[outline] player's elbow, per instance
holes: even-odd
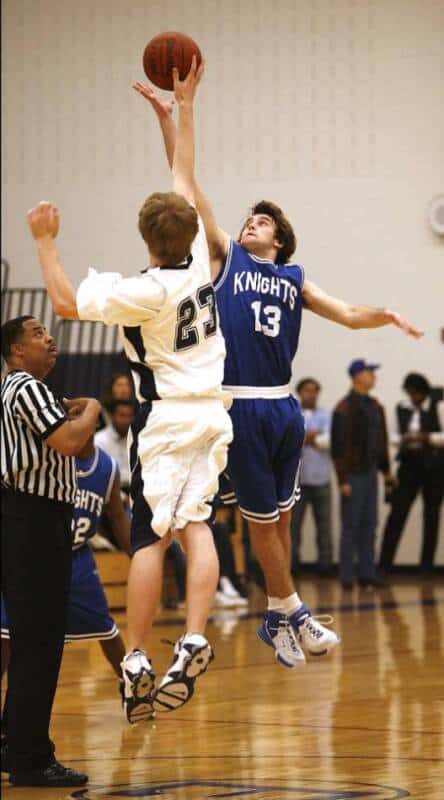
[[[58,316],[64,319],[73,320],[79,319],[77,307],[76,303],[68,301],[58,301],[52,303],[53,307],[54,313]]]
[[[356,330],[361,328],[359,317],[354,307],[350,306],[346,310],[344,314],[343,324],[350,329]]]

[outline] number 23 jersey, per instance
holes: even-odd
[[[109,325],[118,324],[121,328],[123,344],[132,372],[139,402],[168,398],[224,397],[222,386],[225,352],[225,346],[218,321],[214,290],[211,280],[208,248],[202,222],[199,217],[199,229],[192,246],[191,255],[185,262],[173,266],[150,267],[137,277],[123,278],[119,273],[100,273],[90,270],[87,278],[80,284],[77,294],[77,305],[80,319],[104,322]]]
[[[214,283],[221,326],[227,349],[224,382],[226,386],[270,387],[287,385],[290,381],[292,362],[298,347],[303,303],[302,294],[304,275],[303,267],[295,264],[278,265],[250,254],[238,244],[231,240],[225,264]]]

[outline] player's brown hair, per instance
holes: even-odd
[[[198,231],[198,219],[196,210],[187,201],[183,196],[173,192],[166,193],[154,193],[146,199],[139,213],[139,230],[151,253],[165,265],[174,265],[184,261],[190,253],[192,243]]]
[[[263,214],[271,217],[275,223],[276,229],[276,238],[282,246],[279,251],[276,257],[276,263],[284,264],[288,262],[295,250],[297,245],[297,239],[290,223],[284,214],[280,207],[270,201],[261,200],[251,208],[250,215]],[[240,240],[244,227],[243,225],[239,238]]]

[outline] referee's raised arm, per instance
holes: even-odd
[[[2,354],[9,368],[1,384],[2,591],[9,622],[11,653],[8,670],[8,686],[2,723],[7,743],[7,763],[11,784],[25,786],[82,786],[88,777],[56,762],[53,744],[49,738],[49,723],[63,650],[71,572],[72,546],[72,510],[77,490],[75,456],[95,430],[101,405],[94,399],[80,398],[62,404],[42,381],[57,361],[55,343],[40,321],[30,315],[7,321],[2,327]]]

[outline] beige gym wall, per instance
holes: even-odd
[[[76,284],[90,265],[127,274],[144,266],[146,255],[136,227],[136,213],[147,193],[170,186],[160,138],[152,110],[130,89],[132,81],[143,78],[141,56],[148,38],[162,30],[182,30],[197,39],[208,62],[197,105],[197,170],[222,227],[235,234],[250,203],[265,196],[283,205],[299,236],[297,260],[305,265],[307,275],[330,292],[359,303],[395,307],[426,331],[422,342],[411,341],[394,329],[354,333],[305,314],[300,350],[294,366],[295,379],[311,373],[323,383],[322,403],[329,408],[347,391],[346,364],[360,355],[381,363],[377,393],[390,412],[400,396],[401,380],[407,371],[423,371],[433,383],[444,385],[444,348],[438,331],[444,326],[444,243],[427,226],[426,211],[431,198],[444,190],[443,0],[186,0],[3,0],[3,255],[12,264],[11,285],[42,285],[34,250],[25,223],[25,210],[43,198],[55,201],[62,211],[60,250],[70,276]],[[400,548],[398,561],[416,563],[419,549],[420,510],[417,504]],[[313,557],[311,525],[305,528],[304,557]],[[444,564],[444,539],[441,535],[439,562]]]

